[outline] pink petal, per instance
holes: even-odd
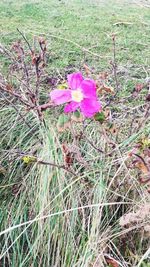
[[[93,116],[98,112],[101,110],[101,103],[95,98],[96,99],[92,98],[94,99],[84,99],[80,104],[81,111],[85,117],[89,117],[89,118]]]
[[[54,103],[56,105],[58,105],[71,101],[71,90],[68,89],[64,90],[60,90],[57,89],[53,90],[50,94],[51,99]]]
[[[68,82],[69,87],[74,90],[79,88],[81,83],[83,80],[82,74],[79,72],[71,74],[70,74],[67,76]]]
[[[95,99],[96,95],[96,84],[94,80],[86,79],[88,80],[83,80],[80,86],[81,89],[85,97],[88,98],[94,97]]]
[[[67,112],[72,112],[76,111],[79,106],[79,103],[72,101],[72,102],[66,105],[64,109],[64,112],[69,113]]]

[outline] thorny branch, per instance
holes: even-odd
[[[11,95],[12,96],[16,98],[24,105],[30,108],[30,109],[34,108],[34,105],[32,105],[23,98],[22,95],[15,92],[14,91],[10,85],[8,84],[4,84],[0,82],[0,90]]]
[[[27,66],[26,61],[29,61],[27,55],[28,55],[21,43],[21,41],[15,42],[12,47],[12,51],[10,52],[0,46],[0,52],[4,54],[11,59],[10,69],[11,77],[15,77],[17,86],[13,86],[12,82],[7,81],[1,74],[0,77],[0,90],[6,94],[10,95],[17,99],[25,106],[27,111],[34,110],[37,112],[38,117],[40,121],[43,120],[42,111],[44,111],[52,106],[52,103],[49,102],[45,104],[40,104],[40,96],[39,92],[43,68],[45,67],[46,63],[46,53],[47,49],[45,40],[42,38],[38,38],[39,51],[37,53],[31,46],[29,42],[22,32],[18,29],[17,29],[19,33],[23,39],[26,43],[30,52],[31,60]],[[33,71],[35,68],[35,90],[31,89],[33,86]],[[12,57],[13,53],[11,52],[15,52],[14,58]],[[23,86],[23,90],[22,92],[21,86]],[[14,71],[17,73],[13,75]],[[24,83],[21,81],[24,80]]]
[[[27,54],[22,45],[21,42],[16,42],[14,46],[17,59],[10,56],[12,54],[0,47],[0,52],[3,52],[13,62],[12,66],[12,70],[11,77],[15,77],[17,82],[17,86],[13,86],[10,82],[0,78],[0,91],[2,91],[5,99],[16,111],[19,115],[23,122],[32,130],[31,126],[28,123],[13,103],[14,102],[9,101],[8,95],[12,96],[21,102],[26,109],[26,111],[34,110],[37,112],[39,120],[44,122],[42,116],[42,112],[49,108],[50,108],[54,105],[49,101],[48,103],[40,105],[40,98],[39,91],[41,83],[42,71],[46,63],[46,43],[44,39],[40,38],[38,39],[38,43],[40,50],[38,52],[33,49],[26,38],[20,30],[18,30],[24,40],[27,44],[30,51],[30,63],[31,64],[27,65],[26,60],[26,54]],[[112,144],[114,149],[110,152],[107,153],[97,146],[86,136],[85,131],[91,120],[87,122],[83,121],[83,131],[81,132],[80,139],[84,138],[92,147],[100,153],[102,153],[106,156],[110,156],[113,151],[114,153],[116,144],[109,139],[105,131],[104,130],[103,134],[108,143]],[[113,44],[113,61],[111,62],[116,88],[116,93],[109,101],[104,108],[109,105],[119,91],[119,84],[117,74],[116,48],[116,40],[114,34],[112,38]],[[64,165],[59,165],[55,163],[48,162],[37,159],[37,163],[63,169],[77,177],[78,175]],[[147,118],[149,114],[149,108],[147,108],[144,118]],[[13,75],[13,71],[16,66],[15,72],[17,69],[17,74]],[[32,91],[31,88],[33,88],[33,83],[35,87]],[[34,74],[34,83],[33,81],[33,72]]]
[[[52,166],[53,167],[57,167],[58,169],[62,169],[68,172],[74,176],[77,177],[77,174],[68,168],[64,166],[66,165],[61,165],[54,163],[44,161],[40,160],[37,160],[37,163],[44,165]]]
[[[18,115],[19,115],[21,119],[31,131],[32,133],[33,131],[33,130],[29,123],[28,123],[24,117],[18,109],[17,106],[12,103],[5,95],[0,92],[1,96],[2,94],[3,99],[5,99],[7,103],[11,105],[16,111]],[[42,144],[42,142],[36,134],[34,133],[40,143]]]

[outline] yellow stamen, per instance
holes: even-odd
[[[78,90],[73,90],[72,93],[72,100],[76,102],[81,102],[83,99],[83,95],[81,91],[77,89]]]

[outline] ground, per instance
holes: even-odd
[[[0,0],[0,7],[0,110],[0,239],[0,266],[23,267],[51,266],[56,267],[149,267],[149,190],[147,181],[150,170],[149,161],[150,138],[149,109],[148,95],[150,71],[149,67],[150,51],[150,2],[145,0],[102,0],[30,0]],[[41,76],[39,98],[39,105],[49,102],[49,92],[57,86],[62,89],[68,73],[82,71],[84,75],[90,75],[99,82],[104,80],[105,86],[113,95],[102,94],[99,87],[99,98],[102,103],[103,111],[100,115],[101,121],[94,120],[80,121],[79,117],[64,117],[62,107],[50,108],[41,113],[38,104],[35,109],[24,106],[19,97],[14,97],[13,93],[20,94],[25,100],[29,98],[28,86],[33,92],[37,85],[34,67],[35,58],[30,58],[31,52],[19,31],[24,34],[32,48],[38,45],[38,37],[43,37],[46,41],[47,48],[46,57],[46,71]],[[18,39],[23,45],[26,57],[25,61],[29,75],[29,86],[22,70],[22,60],[19,55],[16,62],[10,65]],[[108,75],[108,79],[101,78]]]
[[[134,65],[143,72],[143,68],[149,66],[149,7],[140,5],[141,1],[131,1],[133,4],[127,4],[128,1],[88,1],[84,0],[80,1],[52,1],[1,1],[0,5],[1,15],[0,19],[1,29],[1,43],[10,43],[15,39],[20,37],[16,29],[18,28],[31,38],[37,35],[44,35],[48,42],[49,50],[51,51],[50,66],[53,71],[57,69],[62,71],[66,68],[78,68],[82,66],[83,62],[87,62],[92,67],[98,67],[99,70],[109,67],[109,62],[112,56],[112,45],[111,34],[115,33],[117,37],[117,57],[120,65],[131,68]],[[84,46],[92,53],[97,53],[100,57],[94,55],[83,51]],[[76,43],[82,47],[79,48]],[[70,40],[71,42],[65,40],[64,39]]]

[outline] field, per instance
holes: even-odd
[[[150,267],[150,115],[150,1],[143,1],[114,0],[110,1],[94,0],[36,0],[16,0],[1,0],[0,5],[0,159],[0,266],[25,267],[51,266],[56,267]],[[66,85],[67,74],[80,71],[89,78],[96,80],[98,96],[102,104],[102,111],[97,118],[84,120],[80,114],[64,115],[63,106],[53,107],[49,101],[49,93],[56,88],[64,89]],[[38,63],[38,54],[40,58]]]

